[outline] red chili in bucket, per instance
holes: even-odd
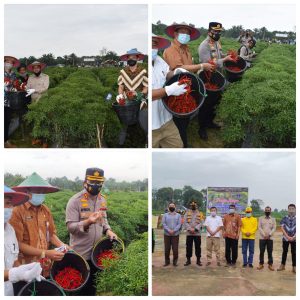
[[[62,288],[68,290],[72,290],[77,288],[81,286],[83,282],[84,281],[81,273],[77,270],[71,267],[65,267],[64,269],[58,272],[54,279]]]
[[[167,106],[174,112],[179,113],[187,113],[191,112],[197,108],[197,103],[196,101],[191,94],[192,90],[191,91],[192,79],[187,76],[183,75],[179,80],[179,84],[186,84],[186,93],[183,94],[179,96],[169,96],[166,101]]]
[[[99,268],[104,268],[108,266],[109,266],[109,261],[115,260],[119,259],[119,256],[115,251],[111,250],[105,250],[97,256],[97,266],[101,267]]]
[[[231,71],[238,72],[242,71],[241,70],[241,68],[237,66],[227,66],[226,68]]]
[[[231,56],[232,60],[235,62],[237,62],[239,58],[237,51],[233,50],[230,50],[226,53]]]
[[[208,71],[204,71],[204,74],[206,78],[205,88],[208,90],[218,90],[219,88],[220,87],[216,84],[213,84],[211,81],[212,72]],[[214,69],[213,73],[216,69],[216,63],[211,59],[207,62],[212,65],[213,65],[213,71]]]

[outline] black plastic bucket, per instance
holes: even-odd
[[[33,281],[28,283],[19,291],[18,296],[65,296],[65,294],[62,288],[56,283],[52,281],[47,280],[43,280],[39,282],[37,281]]]
[[[165,86],[171,85],[173,83],[180,80],[182,76],[186,76],[192,79],[192,83],[191,88],[192,91],[191,94],[196,101],[197,105],[196,109],[188,113],[178,113],[171,110],[166,103],[166,101],[168,97],[164,97],[162,100],[163,104],[167,111],[168,111],[174,116],[180,118],[190,118],[198,113],[199,108],[203,105],[206,95],[206,90],[204,84],[201,79],[197,76],[191,73],[187,72],[183,73],[182,73],[175,75],[166,82]]]
[[[97,242],[96,243],[93,248],[91,258],[92,262],[97,269],[102,270],[104,269],[100,267],[97,264],[97,258],[99,254],[106,250],[116,249],[117,252],[122,253],[123,253],[125,249],[124,244],[122,240],[118,238],[111,241],[109,238],[106,238],[102,239]]]
[[[84,258],[82,256],[75,252],[67,252],[64,256],[64,258],[60,261],[54,261],[52,264],[50,272],[50,277],[54,282],[55,280],[55,275],[62,270],[67,267],[71,267],[77,270],[81,273],[83,277],[83,281],[82,285],[75,289],[65,289],[63,290],[69,293],[75,293],[81,290],[87,282],[89,278],[90,274],[90,268],[88,264]]]
[[[217,94],[221,93],[224,89],[226,85],[226,80],[224,76],[218,71],[214,71],[216,72],[212,72],[210,76],[210,82],[218,86],[218,89],[213,90],[209,89],[206,86],[206,90],[207,94]],[[208,79],[206,75],[207,74],[206,71],[203,71],[199,73],[199,77],[204,83],[205,85],[208,81]]]
[[[247,68],[247,64],[245,60],[243,58],[239,57],[238,58],[237,62],[229,61],[224,62],[224,66],[225,74],[226,77],[229,82],[234,82],[240,79],[241,79],[242,76]],[[233,71],[228,69],[228,67],[238,67],[242,70],[238,71]]]
[[[16,110],[20,110],[24,108],[26,103],[26,92],[22,92],[18,91],[20,92],[7,92],[7,96],[9,105],[11,109]]]
[[[125,125],[133,125],[137,123],[138,121],[139,112],[140,108],[140,103],[136,101],[131,101],[130,103],[123,106],[120,105],[116,102],[113,103],[112,106],[118,117],[121,123]]]

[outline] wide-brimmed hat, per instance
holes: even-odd
[[[5,197],[9,197],[11,201],[13,206],[17,206],[22,204],[28,201],[30,197],[28,194],[20,192],[17,192],[8,187],[9,186],[4,185],[4,195]]]
[[[52,193],[56,192],[60,190],[58,187],[55,187],[50,184],[36,173],[34,171],[34,173],[22,182],[22,183],[15,187],[13,187],[13,189],[19,192],[31,193],[38,194],[45,194]]]
[[[138,56],[138,60],[143,60],[144,58],[144,54],[143,54],[136,49],[138,48],[134,48],[129,50],[126,52],[126,54],[121,55],[120,58],[121,61],[127,61],[130,55],[134,55]]]
[[[27,66],[27,70],[31,72],[33,72],[33,67],[36,66],[40,66],[41,70],[41,71],[46,68],[46,64],[38,61],[36,61],[31,64]]]
[[[152,40],[156,40],[157,42],[157,48],[160,50],[168,48],[170,46],[171,42],[167,39],[163,37],[155,35],[156,34],[152,34]]]
[[[222,31],[224,30],[221,23],[217,22],[210,22],[209,25],[209,29],[210,29],[218,31]]]
[[[187,28],[190,32],[190,40],[195,40],[199,38],[201,34],[199,30],[193,25],[185,23],[186,22],[178,23],[174,22],[173,24],[167,27],[166,27],[165,31],[168,36],[172,38],[174,38],[175,31],[181,28]]]
[[[20,61],[16,58],[12,56],[4,56],[4,61],[7,59],[13,60],[13,67],[18,67],[20,65]]]

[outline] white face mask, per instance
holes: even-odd
[[[215,217],[216,216],[216,212],[214,211],[212,211],[211,214],[212,217]]]
[[[4,63],[4,67],[7,71],[8,70],[12,69],[13,65],[14,64],[8,63]]]
[[[45,194],[32,194],[32,198],[29,201],[32,205],[37,206],[41,205],[45,200]]]
[[[12,214],[13,208],[4,208],[4,223],[6,224],[9,220],[10,219]]]

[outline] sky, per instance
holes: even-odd
[[[249,28],[250,29],[265,27],[271,31],[294,31],[296,24],[296,5],[260,4],[218,4],[212,5],[202,4],[200,5],[157,5],[153,7],[152,19],[155,24],[159,19],[162,23],[170,25],[174,22],[182,22],[191,23],[198,27],[208,27],[209,21],[220,21],[225,28],[229,28],[233,25],[242,25],[245,29]]]
[[[147,43],[148,17],[146,5],[5,5],[4,12],[4,44],[5,55],[10,55],[18,57],[39,56],[46,53],[52,53],[57,56],[74,53],[78,56],[91,55],[99,55],[99,51],[104,47],[115,52],[120,55],[132,48],[136,48],[143,53],[147,53]]]
[[[74,179],[78,176],[80,179],[84,179],[86,167],[98,167],[104,170],[104,176],[107,178],[114,178],[118,181],[130,181],[141,180],[148,178],[147,155],[144,151],[116,151],[94,150],[84,149],[68,151],[60,150],[50,150],[45,151],[21,150],[16,152],[6,151],[4,155],[4,171],[14,174],[20,174],[24,176],[31,175],[34,171],[44,178],[53,177],[61,177],[65,176],[70,179]]]
[[[209,187],[249,187],[249,201],[253,199],[259,199],[263,200],[265,205],[280,209],[286,208],[289,203],[296,203],[296,159],[294,153],[286,152],[229,152],[215,152],[209,153],[205,152],[199,153],[191,152],[185,153],[173,152],[169,153],[157,152],[153,153],[152,160],[153,167],[152,172],[152,182],[154,188],[166,187],[181,188],[185,185],[189,185],[196,189],[200,190]]]

